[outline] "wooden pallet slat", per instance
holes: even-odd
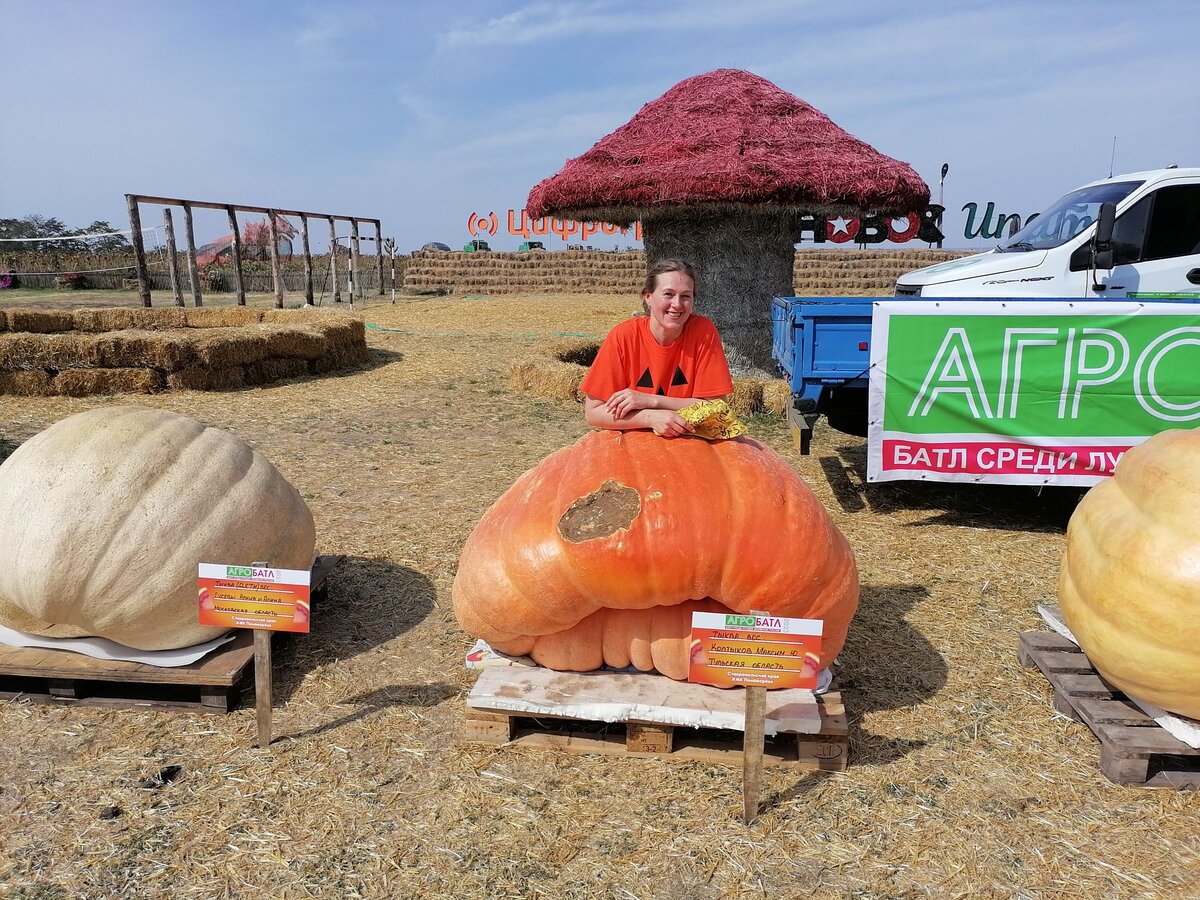
[[[1100,771],[1117,784],[1184,789],[1200,789],[1200,749],[1192,748],[1165,730],[1122,692],[1104,680],[1079,647],[1066,638],[1051,632],[1025,632],[1020,637],[1017,655],[1025,667],[1038,669],[1046,678],[1054,691],[1053,704],[1055,709],[1089,727],[1100,743]]]
[[[249,677],[253,666],[253,631],[239,629],[234,638],[192,665],[168,668],[120,660],[102,660],[69,651],[40,648],[18,648],[0,644],[0,699],[22,699],[43,703],[124,708],[147,708],[225,713],[237,707],[242,685]],[[314,606],[325,599],[328,576],[344,556],[326,555],[315,558],[312,570],[311,597]]]
[[[740,707],[743,692],[670,681],[661,675],[621,673],[564,674],[542,669],[490,670],[485,671],[467,699],[461,741],[469,744],[504,745],[574,753],[634,756],[741,765],[743,733],[720,715]],[[764,765],[789,766],[805,770],[845,771],[848,755],[848,724],[840,693],[835,691],[816,698],[806,692],[768,692],[768,719],[779,731],[765,739]],[[583,697],[610,712],[626,703],[633,712],[624,721],[607,721],[582,717]],[[718,716],[725,727],[695,727],[681,722],[699,710]],[[815,733],[798,733],[787,728],[819,728]],[[676,721],[645,721],[651,715]],[[506,702],[526,709],[498,708]]]

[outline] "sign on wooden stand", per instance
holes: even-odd
[[[764,722],[767,688],[816,688],[820,662],[822,621],[779,617],[756,611],[749,615],[693,612],[690,648],[689,681],[725,687],[744,686],[745,692],[743,755],[743,820],[748,825],[758,814],[764,750]]]
[[[309,632],[311,570],[272,569],[268,562],[262,561],[246,566],[199,563],[199,624],[220,627],[254,629],[255,681],[258,747],[268,747],[272,738],[272,692],[271,631]]]

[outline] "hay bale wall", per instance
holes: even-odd
[[[169,389],[223,390],[308,375],[317,375],[364,364],[368,359],[363,322],[345,315],[317,310],[283,310],[236,307],[228,308],[107,309],[53,310],[19,309],[0,310],[0,394],[77,396],[131,392],[146,393]]]
[[[643,251],[584,251],[479,252],[475,253],[420,251],[413,253],[404,274],[404,287],[408,290],[498,294],[513,293],[639,293],[646,268]],[[896,279],[904,272],[963,256],[974,251],[944,250],[828,250],[807,249],[796,251],[793,267],[794,294],[800,296],[886,296],[892,293]]]
[[[0,262],[0,268],[20,273],[48,273],[44,274],[20,274],[19,279],[21,287],[40,288],[56,288],[57,273],[83,272],[94,289],[121,290],[126,279],[136,278],[135,261],[132,251],[104,253],[61,251],[17,251],[7,244]],[[252,292],[270,292],[273,288],[273,279],[268,261],[243,259],[243,277],[246,290]],[[171,290],[166,251],[150,249],[146,254],[152,290]],[[374,244],[364,241],[360,264],[359,290],[376,292],[379,287],[378,257],[367,251]],[[302,291],[304,287],[303,259],[298,250],[293,256],[280,259],[286,291]],[[215,268],[222,273],[215,284],[202,276],[202,290],[204,294],[233,292],[232,265],[227,263]],[[316,290],[333,290],[328,280],[329,258],[328,253],[312,255],[313,276]],[[184,291],[190,291],[186,252],[176,255]],[[400,286],[408,257],[399,255],[395,258],[396,286]],[[346,274],[347,255],[344,247],[339,257],[338,267],[344,290]],[[391,286],[391,259],[386,257],[383,277],[385,290]]]

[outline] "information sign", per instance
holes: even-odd
[[[244,628],[309,633],[311,571],[201,563],[199,567],[199,624],[228,628]]]
[[[822,624],[820,620],[768,616],[693,612],[688,681],[725,687],[816,688],[820,662]]]

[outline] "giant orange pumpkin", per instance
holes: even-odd
[[[1161,432],[1124,454],[1113,477],[1093,487],[1081,500],[1070,520],[1059,586],[1060,601],[1065,620],[1087,656],[1106,680],[1133,696],[1179,714],[1200,718],[1200,430]]]
[[[692,610],[745,612],[760,610],[782,616],[824,619],[823,657],[826,664],[841,650],[858,598],[858,577],[851,549],[820,503],[791,467],[769,448],[747,437],[713,443],[697,438],[665,440],[647,432],[593,431],[527,472],[489,509],[465,543],[453,589],[454,610],[462,628],[504,653],[529,656],[551,669],[585,671],[606,665],[659,671],[675,679],[686,679]]]

